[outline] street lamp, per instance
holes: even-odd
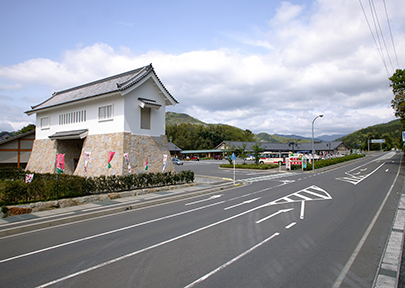
[[[370,152],[370,143],[369,139],[370,137],[374,137],[374,135],[370,135],[367,140],[368,144],[368,152]]]
[[[314,123],[317,118],[319,118],[323,117],[323,115],[319,115],[315,117],[312,122],[312,170],[314,170],[314,159],[315,161],[314,156],[315,152],[314,147]]]

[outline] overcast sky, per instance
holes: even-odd
[[[319,114],[325,115],[315,121],[315,135],[334,134],[348,134],[356,130],[396,119],[389,104],[393,96],[388,78],[398,68],[405,68],[405,6],[403,0],[375,0],[374,5],[384,38],[372,36],[367,21],[375,34],[373,19],[368,0],[273,1],[238,0],[168,1],[112,1],[0,0],[0,131],[13,131],[35,122],[35,116],[25,116],[24,111],[50,97],[54,92],[138,68],[152,63],[159,77],[171,93],[181,103],[167,107],[167,111],[186,113],[204,122],[228,124],[257,133],[311,135],[312,120]],[[383,50],[378,50],[375,42],[381,43]]]

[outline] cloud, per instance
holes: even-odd
[[[169,107],[168,111],[183,112],[209,123],[224,123],[251,130],[255,133],[263,132],[287,134],[292,133],[307,136],[311,135],[311,121],[316,115],[325,114],[324,118],[317,120],[317,133],[328,134],[346,134],[365,127],[395,119],[389,104],[393,97],[385,69],[372,39],[358,2],[319,0],[311,6],[295,5],[288,2],[282,2],[274,17],[268,21],[268,26],[261,28],[263,33],[256,33],[251,37],[233,37],[243,45],[267,47],[266,53],[251,53],[233,46],[209,50],[188,51],[177,54],[169,54],[162,51],[148,51],[142,54],[134,54],[129,47],[121,46],[117,51],[105,42],[83,47],[79,45],[74,49],[65,51],[59,61],[40,58],[0,68],[0,89],[27,89],[33,85],[39,85],[58,91],[153,63],[157,73],[168,89],[180,103],[177,107]],[[389,14],[393,16],[396,51],[405,51],[405,24],[395,7],[389,7]],[[28,105],[34,105],[52,95],[48,94],[38,101]],[[400,63],[405,63],[405,58],[400,58]]]

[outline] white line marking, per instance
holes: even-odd
[[[349,271],[351,267],[358,255],[363,245],[375,224],[390,194],[399,175],[399,173],[401,169],[401,164],[400,166],[393,182],[384,199],[375,215],[367,229],[347,262],[343,268],[341,272],[337,278],[332,288],[336,288],[340,287],[343,282],[344,279]],[[402,163],[402,156],[401,154],[401,159],[400,163]]]
[[[210,197],[209,198],[193,202],[187,203],[185,204],[186,206],[196,204],[207,201],[219,198],[223,195],[214,195]]]
[[[300,219],[304,219],[305,207],[305,201],[302,201],[301,204]]]
[[[292,223],[286,226],[285,228],[288,229],[296,225],[296,222],[292,222]]]
[[[244,201],[244,202],[236,204],[235,205],[224,208],[224,210],[232,209],[233,208],[246,204],[248,204],[260,199],[262,197],[260,197],[253,199]]]
[[[197,233],[204,230],[226,222],[236,218],[252,212],[267,206],[268,205],[263,205],[256,207],[238,214],[208,225],[189,232],[170,239],[164,241],[148,247],[141,249],[119,257],[113,259],[85,269],[66,276],[52,281],[39,286],[37,287],[46,287],[63,281],[86,273],[97,269],[117,262],[133,256],[141,253],[161,246],[175,241]]]
[[[254,250],[272,239],[281,234],[277,232],[263,241],[254,246],[253,247],[234,258],[205,275],[195,281],[184,287],[185,288],[190,288],[194,286],[196,284],[200,283],[208,278],[214,274],[218,272],[232,264],[241,258]]]
[[[279,214],[288,212],[292,210],[294,210],[294,208],[289,208],[291,209],[285,209],[279,210],[279,211],[272,214],[268,216],[257,221],[255,222],[258,224],[275,216]]]
[[[201,207],[189,210],[175,214],[155,219],[140,223],[121,228],[94,235],[63,243],[45,248],[22,254],[12,257],[1,260],[0,259],[0,263],[8,262],[9,261],[28,256],[40,253],[58,248],[88,240],[96,238],[115,233],[123,231],[144,225],[163,220],[182,215],[196,211],[213,206],[224,203],[224,201],[220,202]]]
[[[347,172],[344,173],[348,175],[348,177],[342,177],[336,178],[334,179],[339,180],[351,183],[354,185],[356,185],[362,181],[367,178],[374,173],[386,163],[383,163],[374,170],[368,174],[367,174],[363,176],[357,177],[350,174],[349,172],[355,170],[353,169]],[[357,169],[356,167],[355,169]]]

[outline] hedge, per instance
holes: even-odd
[[[352,160],[366,156],[363,154],[351,154],[351,155],[340,157],[338,157],[330,159],[318,160],[314,162],[314,169],[318,169],[321,168],[340,163]],[[307,171],[312,170],[312,164],[307,163],[307,168],[303,169]],[[301,165],[296,165],[300,167],[298,168],[301,169]]]
[[[189,170],[176,173],[167,172],[165,173],[153,173],[133,174],[122,176],[118,176],[114,175],[110,176],[89,177],[87,178],[62,174],[47,174],[35,173],[32,182],[28,184],[25,183],[25,175],[32,172],[14,168],[0,168],[0,206],[41,201],[55,200],[65,198],[77,197],[94,194],[143,188],[154,187],[184,183],[189,183],[194,181],[194,172]]]
[[[235,168],[242,169],[257,169],[264,170],[271,169],[279,167],[279,165],[277,164],[248,164],[244,163],[246,164],[236,164],[235,163]],[[234,166],[233,164],[220,164],[220,167],[225,168],[233,168]]]

